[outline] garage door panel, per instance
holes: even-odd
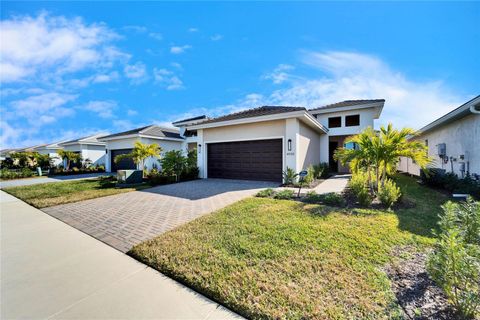
[[[260,180],[281,182],[282,176],[282,139],[273,139],[271,140],[261,140],[234,142],[216,143],[207,145],[207,161],[208,177],[213,178],[244,179],[249,180]]]

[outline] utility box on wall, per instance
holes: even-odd
[[[437,145],[437,155],[441,157],[447,156],[446,155],[446,144],[444,143],[442,143]]]

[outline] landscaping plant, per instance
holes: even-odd
[[[383,205],[387,208],[391,208],[392,205],[397,202],[401,195],[400,188],[396,186],[395,182],[394,181],[390,179],[386,179],[384,183],[380,188],[378,192],[378,198]]]
[[[273,196],[275,200],[276,199],[289,200],[294,198],[294,192],[293,190],[285,189],[283,190],[278,192]]]
[[[294,169],[286,167],[288,168],[282,173],[283,177],[283,181],[285,185],[292,185],[296,183],[297,181],[298,173],[296,173]]]
[[[161,153],[162,149],[159,145],[154,143],[152,144],[146,144],[136,141],[133,148],[131,153],[127,154],[117,155],[114,160],[117,163],[123,159],[129,158],[133,160],[135,164],[139,165],[141,170],[145,170],[145,161],[151,157],[155,158],[159,158]]]
[[[438,240],[433,251],[429,257],[427,263],[427,271],[432,278],[444,291],[453,307],[465,318],[473,318],[480,314],[480,202],[474,202],[470,197],[465,204],[460,204],[448,202],[443,206],[443,212],[439,224]]]
[[[372,175],[376,178],[373,182],[377,193],[384,184],[388,175],[395,172],[398,159],[402,156],[410,158],[416,162],[423,169],[432,161],[428,156],[426,147],[423,142],[411,139],[417,134],[413,129],[405,128],[398,130],[393,128],[392,123],[385,127],[383,125],[378,133],[371,127],[367,128],[360,133],[345,140],[344,144],[355,143],[359,148],[350,149],[344,148],[340,148],[335,151],[334,157],[344,165],[349,164],[353,173],[360,171],[366,172],[368,176],[368,183],[372,184]]]
[[[345,201],[343,197],[341,195],[334,192],[329,192],[331,193],[322,194],[318,195],[318,199],[323,203],[327,205],[334,206],[340,206],[340,207],[345,205]]]
[[[262,190],[257,193],[256,196],[257,197],[269,198],[274,196],[276,192],[275,191],[275,190],[271,188],[267,188],[267,189]]]
[[[162,166],[162,170],[165,175],[175,176],[177,181],[179,181],[181,173],[184,172],[187,167],[187,158],[183,156],[182,151],[178,150],[172,150],[165,153],[161,161]]]
[[[66,161],[66,168],[64,168],[68,171],[70,169],[70,165],[73,163],[76,163],[81,162],[82,158],[80,153],[77,153],[72,151],[62,150],[58,150],[58,154],[61,159],[65,161]]]

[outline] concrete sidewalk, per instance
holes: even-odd
[[[16,319],[20,318],[37,319],[42,318],[65,319],[232,319],[240,317],[214,302],[122,253],[7,194],[0,190],[1,248],[1,301],[0,306],[2,319]]]
[[[321,194],[333,192],[338,193],[342,193],[346,187],[350,178],[351,178],[351,174],[338,174],[334,176],[329,178],[323,182],[312,190],[318,194]]]
[[[88,179],[96,178],[102,176],[107,176],[112,175],[112,173],[108,173],[102,172],[104,173],[91,173],[75,175],[57,176],[53,176],[49,177],[47,176],[31,178],[20,179],[0,181],[0,188],[6,188],[11,187],[32,185],[44,183],[51,183],[69,181]]]

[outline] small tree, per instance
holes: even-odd
[[[172,150],[165,153],[161,161],[162,166],[162,170],[165,174],[170,175],[175,175],[178,182],[180,175],[186,168],[188,163],[188,159],[184,156],[181,151],[177,150]]]
[[[132,152],[128,154],[124,154],[116,156],[114,160],[117,163],[122,160],[127,158],[132,159],[137,166],[140,166],[140,170],[145,170],[145,162],[148,158],[152,157],[159,158],[162,150],[158,144],[146,144],[139,142],[141,141],[136,141],[133,148]]]
[[[42,168],[50,168],[52,165],[52,161],[51,157],[47,154],[43,154],[35,153],[35,158],[38,166]]]
[[[66,165],[65,169],[68,170],[70,169],[70,166],[72,162],[75,163],[77,163],[81,161],[82,159],[81,155],[82,154],[71,151],[63,150],[59,150],[58,153],[59,157],[63,160],[66,161]]]

